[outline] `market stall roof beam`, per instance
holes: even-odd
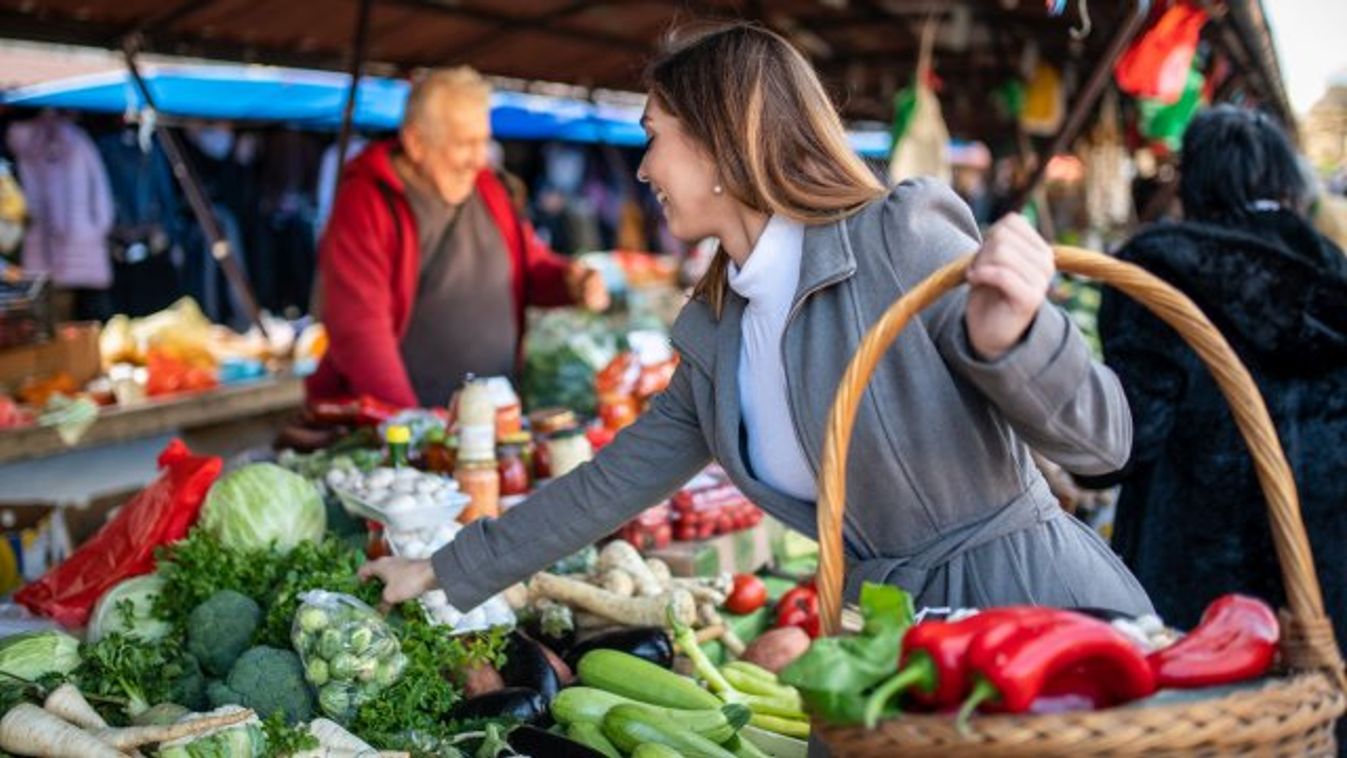
[[[229,284],[238,296],[250,320],[264,337],[268,334],[255,297],[248,280],[219,224],[199,177],[188,158],[176,133],[162,124],[155,123],[155,130],[177,181],[206,237],[211,254],[223,271]],[[137,60],[141,41],[139,35],[125,37],[123,50],[129,72],[148,110],[153,113],[157,111],[152,94],[141,74]]]
[[[359,87],[367,52],[368,36],[371,12],[374,0],[360,0],[356,16],[356,24],[349,72],[350,84],[344,105],[338,141],[337,166],[344,166],[348,150]]]

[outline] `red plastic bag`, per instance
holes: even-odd
[[[1154,26],[1141,35],[1121,57],[1115,67],[1115,76],[1120,89],[1132,96],[1173,104],[1182,96],[1202,29],[1208,17],[1205,10],[1185,3],[1178,3],[1166,11]]]
[[[67,627],[77,627],[85,624],[94,605],[105,591],[126,578],[148,573],[154,569],[154,552],[157,547],[182,539],[195,522],[207,492],[221,472],[223,461],[219,457],[194,455],[182,441],[174,439],[158,458],[161,475],[122,507],[118,514],[60,565],[50,570],[40,579],[20,589],[14,596],[16,602]]]

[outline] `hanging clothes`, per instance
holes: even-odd
[[[7,143],[17,160],[19,177],[25,192],[31,224],[25,236],[22,261],[24,268],[32,273],[49,273],[57,286],[76,289],[107,289],[112,281],[112,270],[108,255],[106,237],[114,218],[113,203],[105,168],[92,141],[85,131],[68,120],[53,113],[45,113],[35,119],[11,124],[7,134]]]
[[[179,250],[185,226],[183,210],[167,159],[157,139],[150,136],[143,144],[134,127],[98,135],[94,140],[107,171],[115,209],[115,223],[109,234],[109,250],[113,267],[113,299],[115,310],[133,317],[146,315],[165,309],[183,295],[183,291],[174,253]]]

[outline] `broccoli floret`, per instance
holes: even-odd
[[[232,590],[222,590],[213,595],[194,609],[189,616],[187,626],[188,649],[198,660],[207,672],[215,676],[224,676],[229,673],[236,660],[249,646],[262,617],[261,609],[253,599]]]
[[[207,699],[211,708],[218,708],[227,705],[237,705],[242,703],[242,697],[230,688],[226,683],[218,680],[212,680],[207,683],[206,690]]]
[[[174,678],[167,693],[168,701],[185,707],[193,711],[201,711],[206,709],[209,703],[206,688],[206,679],[196,658],[190,654],[184,654],[178,661],[170,665],[170,669],[176,668],[180,673],[167,672]]]
[[[315,710],[314,699],[304,675],[304,668],[298,655],[291,651],[263,646],[248,649],[240,656],[229,673],[226,690],[237,695],[237,703],[253,709],[264,719],[276,712],[282,712],[287,722],[292,724],[310,720]]]

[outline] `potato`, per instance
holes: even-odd
[[[806,632],[798,627],[782,627],[766,632],[748,644],[740,659],[755,664],[774,673],[778,673],[787,666],[806,652],[810,645],[811,640]]]
[[[498,670],[486,664],[480,664],[472,668],[457,672],[455,678],[464,691],[466,697],[472,697],[497,691],[504,688],[504,682]]]

